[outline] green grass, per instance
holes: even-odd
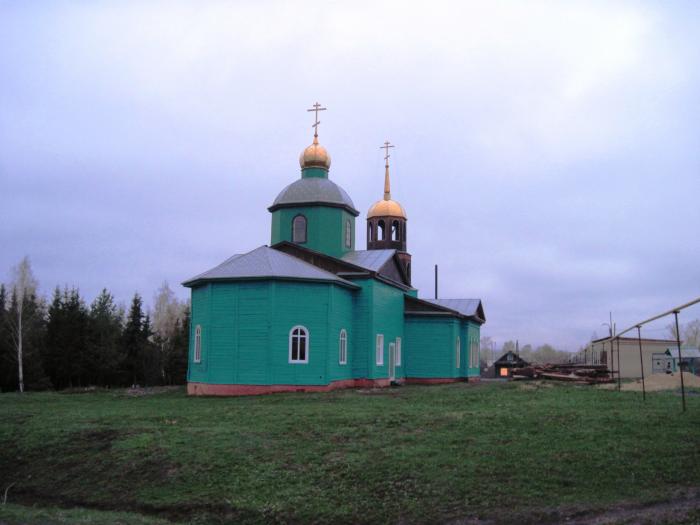
[[[182,391],[133,398],[122,391],[81,394],[36,393],[0,395],[0,496],[11,483],[7,502],[38,507],[84,508],[95,512],[94,522],[110,522],[108,511],[132,512],[146,517],[159,516],[176,521],[206,523],[321,522],[325,523],[432,522],[472,517],[555,520],[564,509],[604,509],[621,502],[659,502],[681,492],[700,488],[700,396],[688,396],[688,412],[681,414],[679,397],[671,393],[652,394],[642,403],[640,394],[555,385],[482,384],[478,385],[416,386],[376,391],[342,391],[325,394],[287,394],[240,398],[189,398]],[[80,515],[37,519],[0,507],[0,523],[82,523]]]

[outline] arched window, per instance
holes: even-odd
[[[292,241],[296,243],[305,243],[307,240],[307,221],[305,215],[298,215],[294,217],[292,224]]]
[[[345,226],[345,247],[348,248],[352,248],[352,225],[350,219],[346,219]]]
[[[406,266],[406,275],[409,281],[410,281],[411,277],[411,263],[407,263]]]
[[[378,221],[378,225],[377,240],[381,241],[385,240],[385,223],[382,219]]]
[[[339,337],[339,364],[343,365],[347,364],[347,333],[345,329],[341,329]]]
[[[394,241],[399,241],[400,239],[400,229],[399,222],[395,219],[392,223],[391,233],[393,242]]]
[[[373,240],[373,224],[370,220],[370,222],[368,222],[367,241],[370,242],[374,241]]]
[[[455,347],[456,353],[456,367],[460,369],[461,359],[461,345],[460,338],[458,335],[456,342],[456,349]]]
[[[201,363],[201,334],[202,330],[200,325],[197,325],[195,331],[194,359],[194,363]]]
[[[309,341],[309,337],[308,330],[302,326],[295,326],[290,330],[289,337],[289,363],[308,363]]]

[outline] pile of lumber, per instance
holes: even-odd
[[[606,365],[564,364],[547,364],[543,365],[531,365],[523,368],[513,369],[513,379],[546,379],[570,382],[581,384],[595,384],[611,382],[613,380],[609,371]]]

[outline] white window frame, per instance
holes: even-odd
[[[339,365],[347,365],[347,333],[345,329],[341,329],[339,336]]]
[[[193,361],[196,363],[200,363],[202,354],[201,350],[201,334],[202,330],[201,325],[196,325],[195,332],[194,348],[194,352]]]
[[[457,335],[455,351],[456,349],[456,368],[460,369],[461,363],[461,340],[459,335],[458,337]]]
[[[375,361],[377,366],[384,366],[384,334],[376,334],[375,357]]]
[[[310,335],[309,330],[305,327],[301,325],[296,325],[290,330],[289,335],[289,345],[288,362],[291,364],[307,364],[309,360],[310,346]],[[303,330],[303,338],[305,341],[305,359],[292,359],[293,339],[294,337],[298,337],[301,341],[302,335],[294,336],[294,332],[298,329]]]
[[[395,365],[398,366],[402,366],[402,354],[401,345],[402,341],[400,336],[396,338],[395,353]]]

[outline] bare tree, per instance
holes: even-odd
[[[167,341],[174,333],[178,321],[181,321],[184,315],[184,305],[178,300],[166,281],[164,281],[154,297],[154,309],[152,317],[152,327],[155,334],[160,337],[163,341]]]
[[[696,319],[691,321],[684,326],[684,330],[685,342],[687,346],[696,348],[700,347],[700,319]]]
[[[35,295],[37,290],[38,284],[32,272],[29,256],[25,256],[17,266],[13,267],[12,272],[12,277],[10,285],[17,302],[16,317],[10,319],[10,332],[17,352],[18,370],[19,391],[24,393],[23,347],[24,333],[27,319],[26,318],[27,313],[26,308],[28,298]]]
[[[154,308],[152,318],[152,328],[155,337],[153,341],[160,350],[160,371],[162,379],[166,382],[167,378],[168,361],[173,349],[173,343],[179,332],[186,315],[186,304],[178,300],[166,281],[164,281],[154,297]]]

